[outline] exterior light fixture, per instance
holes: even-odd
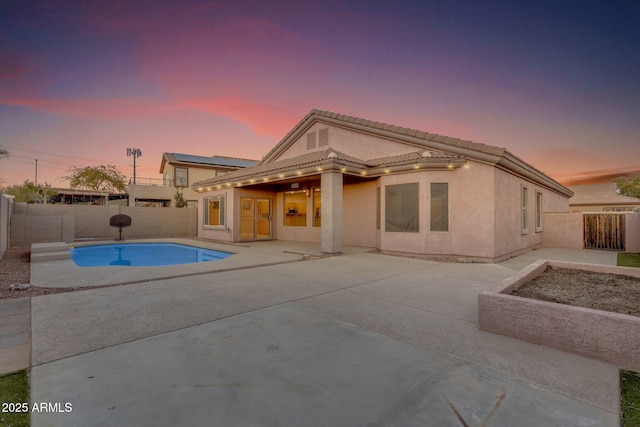
[[[285,175],[281,173],[278,175],[280,178],[284,178]]]
[[[453,165],[451,161],[449,161],[447,167],[450,169],[454,168],[453,167]]]
[[[464,165],[463,167],[466,169],[469,169],[470,168],[470,164],[468,160],[467,160]]]
[[[310,197],[311,193],[311,189],[308,185],[306,188],[306,196],[309,197]]]
[[[386,174],[390,173],[390,169],[389,168],[385,168],[384,171]]]
[[[297,173],[297,175],[302,175],[302,171],[298,170]]]

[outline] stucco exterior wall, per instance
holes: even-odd
[[[415,253],[430,255],[476,257],[482,260],[494,258],[494,234],[493,205],[490,201],[494,199],[493,168],[479,163],[471,162],[469,168],[461,168],[454,170],[432,171],[422,171],[381,177],[381,217],[380,250]],[[420,195],[419,208],[419,233],[399,232],[385,232],[385,186],[412,182],[418,182]],[[430,183],[449,183],[449,232],[430,231]]]
[[[343,202],[343,240],[345,245],[349,245],[371,247],[376,247],[376,238],[377,234],[376,225],[376,193],[377,181],[369,181],[357,184],[344,185]]]
[[[315,123],[292,144],[277,160],[285,159],[309,153],[314,151],[327,150],[327,146],[320,147],[316,143],[316,149],[307,150],[307,135],[311,132],[316,132],[316,138],[320,129],[328,128],[329,142],[329,147],[346,154],[365,160],[376,158],[396,155],[418,151],[419,149],[406,144],[396,142],[353,130],[348,130],[335,126],[329,125],[322,123]]]
[[[495,197],[494,201],[495,207],[495,258],[500,259],[515,255],[541,245],[546,228],[544,213],[553,212],[568,212],[568,198],[546,189],[529,181],[499,169],[495,169]],[[536,228],[536,192],[542,193],[542,202],[543,220],[541,229]],[[527,187],[527,229],[525,233],[522,228],[522,187]]]
[[[626,251],[631,252],[640,253],[640,213],[626,213],[625,216],[626,236],[625,234],[626,242]]]
[[[544,215],[544,229],[542,246],[548,247],[565,248],[584,249],[583,231],[584,227],[583,220],[583,214],[579,212],[546,212]]]

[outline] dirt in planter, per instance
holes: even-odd
[[[600,273],[549,266],[543,273],[517,290],[512,294],[523,297],[612,312],[636,316],[640,317],[640,278],[613,274]]]

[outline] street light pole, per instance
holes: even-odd
[[[141,157],[142,153],[140,149],[136,148],[127,148],[127,156],[132,157],[133,157],[134,161],[133,170],[133,184],[136,184],[136,161],[137,157]]]
[[[35,159],[35,186],[39,185],[38,184],[38,159]]]

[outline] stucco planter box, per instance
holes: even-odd
[[[542,301],[511,295],[512,291],[517,289],[544,272],[548,266],[640,277],[640,269],[554,261],[540,260],[498,284],[488,291],[480,293],[478,299],[479,329],[495,333],[613,363],[624,369],[640,371],[640,317],[609,312]]]

